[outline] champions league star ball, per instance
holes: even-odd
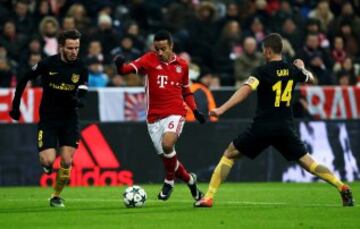
[[[134,185],[127,188],[123,194],[123,200],[126,207],[141,207],[144,205],[147,198],[147,195],[144,189],[139,186]]]

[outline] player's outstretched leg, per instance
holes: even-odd
[[[197,186],[197,177],[195,173],[189,173],[185,168],[182,163],[178,160],[175,172],[175,176],[185,182],[188,186],[190,190],[191,194],[195,201],[196,201],[200,200],[203,196],[204,195]]]
[[[224,154],[220,161],[213,172],[209,185],[207,193],[206,192],[205,197],[198,201],[194,203],[194,207],[212,207],[213,203],[213,200],[214,196],[218,189],[220,185],[226,178],[230,172],[232,167],[234,163],[234,158],[238,157],[239,153],[234,146],[232,142],[227,149],[226,149]]]
[[[340,193],[341,198],[343,203],[343,206],[354,206],[354,199],[353,199],[351,190],[349,186],[345,184],[330,171],[326,166],[319,164],[308,154],[305,155],[299,159],[299,164],[306,170],[316,176],[327,182],[337,188]]]

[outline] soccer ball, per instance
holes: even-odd
[[[139,186],[135,185],[127,188],[123,194],[123,200],[126,207],[142,207],[144,204],[147,198],[147,195],[144,189]]]

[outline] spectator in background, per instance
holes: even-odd
[[[309,13],[309,18],[314,18],[320,21],[320,27],[322,31],[327,32],[330,24],[334,18],[334,16],[330,9],[328,1],[324,0],[320,0],[318,3],[316,8]]]
[[[120,46],[117,47],[111,50],[111,55],[114,57],[120,54],[122,54],[124,57],[126,61],[137,59],[141,54],[140,50],[134,47],[134,43],[133,41],[134,39],[132,35],[126,34],[120,40]]]
[[[344,86],[353,86],[357,84],[356,79],[354,75],[350,72],[345,70],[340,70],[342,71],[337,72],[336,77],[337,75],[337,85]]]
[[[337,17],[336,17],[331,26],[332,30],[331,32],[334,34],[335,32],[340,30],[341,25],[345,22],[349,22],[350,26],[352,30],[355,34],[360,35],[360,20],[359,16],[355,14],[353,6],[351,2],[349,1],[347,1],[343,3],[341,9],[341,14]]]
[[[244,35],[245,37],[250,36],[254,37],[256,40],[257,44],[260,44],[265,37],[267,33],[267,32],[262,21],[261,21],[259,17],[254,17],[251,22],[250,24],[250,28],[244,32]]]
[[[342,66],[341,70],[345,71],[349,73],[352,80],[355,79],[358,74],[355,69],[354,64],[352,58],[348,57],[347,57],[342,64]],[[352,83],[354,82],[352,81],[351,81]]]
[[[181,51],[188,50],[189,45],[189,33],[185,26],[188,26],[189,22],[194,20],[195,16],[195,7],[192,0],[181,0],[179,1],[172,1],[167,8],[167,10],[164,15],[164,27],[170,31],[173,35],[174,41],[176,43],[175,47],[179,48]]]
[[[253,70],[254,69],[258,66],[264,63],[265,61],[262,54],[261,53],[257,51],[257,45],[256,41],[254,37],[247,37],[244,39],[243,46],[243,53],[236,59],[235,60],[234,66],[235,70],[235,75],[236,87],[240,87],[248,78]]]
[[[19,71],[17,77],[17,81],[18,81],[24,77],[26,73],[30,71],[32,67],[42,60],[42,56],[40,52],[31,52],[27,57],[26,63],[22,65],[22,66]],[[31,87],[41,87],[41,80],[38,76],[37,78],[31,80],[30,83]]]
[[[87,57],[88,59],[95,58],[102,62],[105,62],[105,60],[104,56],[102,52],[102,46],[100,42],[101,41],[95,40],[92,41],[91,40],[88,46],[87,55]]]
[[[302,50],[297,53],[298,58],[302,59],[307,67],[308,65],[310,70],[314,73],[318,81],[319,85],[331,85],[334,83],[333,78],[331,74],[332,65],[330,57],[330,54],[325,51],[321,48],[319,43],[318,34],[309,33],[306,37],[306,42]]]
[[[62,29],[63,31],[76,29],[76,27],[75,18],[70,16],[67,16],[62,19]]]
[[[88,86],[94,88],[106,87],[109,81],[109,77],[104,73],[104,68],[101,61],[97,58],[95,57],[91,57],[91,58],[87,60],[88,68],[89,73]]]
[[[51,10],[50,3],[48,0],[39,0],[41,1],[37,1],[35,11],[33,15],[34,21],[36,26],[37,25],[38,25],[44,17],[49,16],[53,16],[53,14]]]
[[[305,31],[305,35],[310,34],[308,33],[317,34],[319,40],[319,44],[321,48],[328,48],[330,47],[330,43],[329,40],[326,35],[321,29],[319,20],[309,18],[306,22]]]
[[[229,21],[237,21],[240,25],[240,13],[238,4],[234,2],[229,2],[226,6],[226,15],[222,18],[217,21],[217,32],[220,33],[221,33],[222,30]]]
[[[355,34],[351,26],[351,21],[343,21],[341,25],[340,26],[340,31],[336,33],[338,35],[342,37],[343,37],[345,45],[345,50],[348,55],[348,56],[353,57],[359,56],[360,50],[359,44],[360,38],[357,34]]]
[[[32,20],[32,17],[29,11],[28,1],[24,0],[18,0],[14,5],[14,13],[12,17],[12,19],[14,22],[16,26],[17,30],[18,33],[24,35],[22,36],[27,36],[33,33],[34,25],[34,20]]]
[[[7,51],[7,56],[12,59],[18,61],[20,52],[24,45],[26,40],[24,36],[18,33],[17,34],[17,29],[15,23],[12,21],[6,21],[4,25],[2,30],[2,34],[0,37],[0,45],[4,47]]]
[[[16,74],[17,71],[16,71],[18,67],[18,63],[12,59],[8,57],[6,48],[0,45],[0,58],[3,58],[7,60],[8,65],[9,65],[12,72]]]
[[[45,55],[42,50],[42,44],[39,38],[37,37],[33,37],[33,38],[29,40],[27,47],[23,48],[20,54],[20,63],[19,61],[20,68],[27,65],[27,64],[29,57],[32,53],[36,53],[42,55],[40,56],[45,56]]]
[[[294,49],[297,50],[301,48],[303,44],[302,45],[303,35],[297,24],[296,25],[293,19],[289,17],[284,20],[281,27],[281,32],[280,30],[281,35],[289,41]]]
[[[210,71],[210,69],[204,66],[203,65],[200,76],[197,79],[193,80],[190,86],[190,91],[193,93],[194,97],[198,110],[204,114],[209,120],[213,122],[218,121],[218,118],[214,117],[208,117],[209,111],[216,108],[216,103],[212,93],[209,89],[213,81],[213,77],[214,77]],[[185,117],[186,121],[196,121],[196,119],[191,110],[187,107],[187,112]]]
[[[118,45],[119,37],[116,32],[112,27],[112,19],[109,15],[103,14],[98,16],[98,26],[95,30],[91,37],[91,40],[97,40],[101,42],[104,56],[105,54],[105,59],[107,60],[112,58],[110,54],[112,49]]]
[[[145,50],[144,49],[145,41],[145,37],[144,36],[140,30],[139,25],[134,21],[130,21],[124,25],[124,34],[132,35],[133,43],[134,48],[135,48],[141,51],[147,51]]]
[[[6,58],[2,57],[0,57],[0,88],[7,88],[14,87],[16,84],[15,76],[14,75],[10,68],[9,64]]]
[[[183,52],[179,54],[179,57],[183,59],[187,62],[188,66],[189,76],[190,80],[195,80],[199,78],[200,74],[200,68],[197,64],[192,62],[192,59],[190,55],[186,52]]]
[[[213,49],[213,45],[217,39],[217,34],[214,32],[216,28],[215,20],[216,16],[215,5],[211,2],[201,2],[198,6],[196,12],[196,17],[188,22],[187,29],[189,33],[189,40],[191,41],[191,45],[189,51],[192,58],[195,62],[204,65],[209,66],[213,66],[213,56],[208,52]]]
[[[293,24],[297,27],[301,27],[303,22],[301,17],[297,11],[291,5],[289,0],[281,0],[280,3],[280,7],[278,11],[273,15],[271,19],[272,21],[271,25],[273,26],[272,30],[280,33],[278,25],[282,25],[284,26],[286,20],[291,20]]]
[[[344,49],[344,41],[342,37],[340,36],[336,36],[333,40],[333,47],[331,52],[331,56],[334,62],[333,71],[337,72],[337,71],[341,70],[343,62],[344,62],[347,57],[347,53],[346,52]]]
[[[233,75],[234,71],[234,61],[240,54],[242,49],[241,46],[241,27],[237,21],[229,21],[225,26],[222,31],[221,35],[219,39],[214,46],[213,57],[216,72],[220,73],[221,81],[221,85],[228,86],[234,86],[234,79]]]
[[[246,7],[246,11],[249,11],[246,13],[250,13],[248,15],[245,19],[243,25],[245,31],[249,31],[251,30],[251,26],[254,22],[254,20],[256,20],[260,21],[263,27],[268,27],[266,23],[272,24],[270,23],[269,23],[271,18],[267,10],[268,5],[266,0],[255,0],[253,1],[248,1],[250,5]],[[261,40],[264,38],[259,38]],[[257,40],[259,40],[258,39],[256,36]],[[271,28],[266,28],[269,29]],[[248,33],[247,36],[249,35]]]
[[[78,3],[74,3],[76,4],[71,5],[66,15],[66,16],[73,17],[75,20],[76,29],[80,31],[83,35],[88,34],[88,30],[90,26],[90,20],[87,16],[87,12],[85,8],[82,4]]]
[[[58,46],[57,35],[59,31],[59,24],[55,17],[50,16],[46,16],[40,23],[39,28],[42,41],[43,45],[43,51],[46,56],[50,56],[54,55],[58,53]]]

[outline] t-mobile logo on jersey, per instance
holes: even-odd
[[[168,80],[167,82],[168,76],[164,75],[158,75],[157,78],[157,84],[161,85],[160,86],[160,88],[164,88],[167,83],[168,85]]]

